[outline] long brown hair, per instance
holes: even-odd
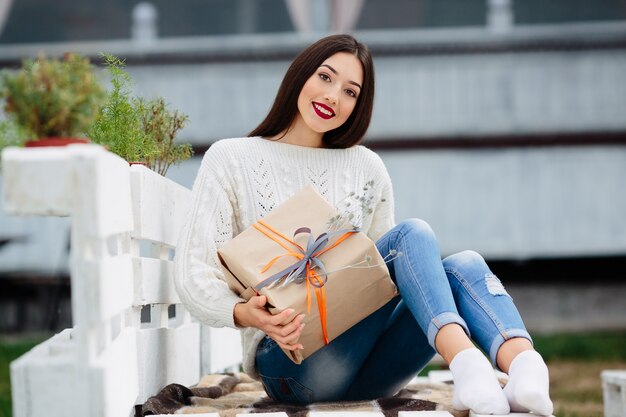
[[[363,70],[363,84],[355,106],[349,118],[339,127],[325,133],[323,137],[324,146],[328,148],[348,148],[360,142],[368,128],[372,114],[374,94],[374,70],[371,55],[366,45],[360,43],[352,36],[344,34],[330,36],[320,39],[300,53],[294,60],[288,69],[283,79],[273,104],[267,116],[248,136],[259,136],[268,137],[277,135],[288,130],[291,126],[298,111],[297,101],[304,84],[327,58],[339,52],[347,52],[353,54],[361,63]]]

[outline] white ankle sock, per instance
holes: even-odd
[[[533,350],[530,350],[519,353],[512,361],[509,368],[509,381],[503,390],[509,402],[512,411],[525,412],[531,411],[536,414],[544,416],[550,416],[553,412],[553,405],[549,395],[549,378],[548,369],[543,359],[539,353]]]
[[[509,414],[509,404],[502,390],[491,365],[485,356],[476,348],[470,348],[460,352],[454,357],[449,366],[454,378],[454,394],[452,405],[455,409],[462,410],[470,409],[479,414]]]

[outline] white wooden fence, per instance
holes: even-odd
[[[142,403],[166,384],[173,382],[190,385],[196,382],[202,374],[237,367],[241,360],[239,332],[231,329],[210,329],[195,322],[181,304],[173,286],[173,259],[176,241],[191,198],[189,190],[140,165],[129,166],[124,160],[96,145],[74,145],[60,148],[6,148],[2,155],[4,203],[7,212],[21,215],[72,216],[72,228],[70,264],[73,326],[39,345],[11,364],[11,377],[14,417],[39,416],[59,417],[82,416],[114,417],[134,415],[134,405]]]

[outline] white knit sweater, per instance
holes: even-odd
[[[234,322],[233,311],[235,304],[244,301],[232,292],[225,283],[216,252],[219,247],[266,215],[275,207],[308,184],[312,184],[323,197],[343,211],[346,207],[360,219],[362,231],[375,241],[394,226],[394,211],[392,185],[386,168],[377,154],[360,145],[345,149],[312,148],[267,140],[259,137],[220,140],[213,144],[204,156],[193,186],[192,206],[178,242],[175,259],[175,282],[180,299],[199,321],[213,327],[237,327]],[[256,328],[242,328],[243,368],[250,376],[258,378],[255,363],[256,347],[265,334]],[[372,211],[362,210],[360,204],[345,204],[365,193],[372,197]]]

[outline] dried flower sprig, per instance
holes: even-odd
[[[363,224],[364,217],[372,214],[373,210],[372,206],[374,198],[373,192],[374,180],[370,180],[363,186],[360,195],[353,191],[337,203],[338,214],[330,219],[328,223],[329,232],[345,228],[347,223],[354,228],[360,228]]]
[[[364,259],[354,264],[347,265],[341,268],[332,271],[328,271],[325,273],[318,273],[319,276],[323,276],[338,272],[349,268],[362,269],[366,269],[382,265],[381,263],[372,264],[372,258],[370,255],[366,255]],[[402,256],[403,256],[403,252],[392,249],[383,259],[384,264],[388,263]]]

